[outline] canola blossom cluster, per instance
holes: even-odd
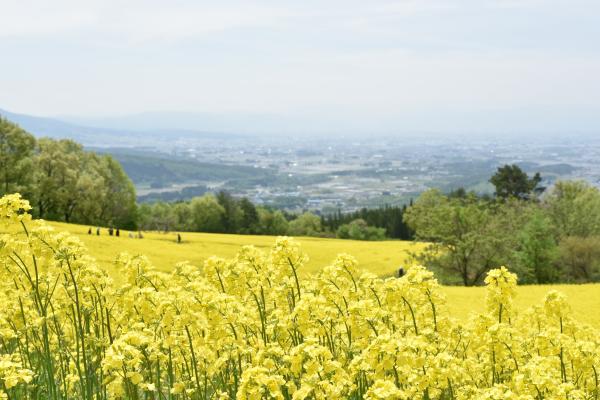
[[[77,238],[54,231],[43,222],[30,219],[28,203],[15,194],[0,199],[0,217],[3,234],[0,243],[0,399],[188,399],[289,400],[318,399],[599,399],[600,332],[574,322],[563,295],[551,291],[539,306],[526,311],[512,308],[517,278],[504,267],[488,273],[486,311],[463,324],[451,318],[433,273],[421,267],[411,267],[404,277],[383,279],[361,271],[352,256],[341,255],[316,275],[299,275],[307,258],[291,238],[279,237],[269,252],[245,246],[234,259],[209,258],[200,268],[182,262],[169,273],[157,271],[144,256],[119,255],[115,265],[120,274],[113,278],[97,266]]]

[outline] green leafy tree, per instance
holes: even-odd
[[[258,233],[272,235],[285,235],[288,231],[288,222],[282,212],[278,210],[273,211],[263,208],[257,208],[259,221],[258,224]]]
[[[99,168],[98,159],[94,154],[85,152],[81,145],[70,140],[55,140],[44,138],[38,141],[35,158],[35,182],[36,194],[34,202],[38,217],[69,222],[93,223],[102,222],[99,215],[101,207],[98,198],[105,183],[98,172]]]
[[[561,181],[556,183],[545,200],[544,204],[552,223],[556,227],[559,237],[566,237],[577,236],[581,237],[596,236],[600,236],[600,190],[583,181]]]
[[[173,211],[173,207],[169,204],[164,202],[155,202],[151,207],[151,212],[149,221],[146,229],[167,232],[171,231],[176,224],[177,220],[175,215]]]
[[[216,197],[219,204],[220,204],[224,211],[222,218],[222,223],[223,231],[229,233],[235,233],[239,232],[244,217],[243,212],[237,200],[229,193],[225,191],[220,191]]]
[[[321,220],[318,216],[314,214],[309,212],[305,212],[289,223],[289,234],[295,236],[317,236],[323,232]]]
[[[38,141],[36,151],[35,162],[36,172],[35,176],[36,192],[36,210],[37,214],[40,218],[53,219],[61,219],[63,216],[63,211],[66,201],[66,196],[70,196],[74,186],[73,177],[75,173],[73,169],[79,167],[79,160],[72,150],[78,151],[82,149],[76,147],[74,142],[68,141],[57,141],[47,138],[43,138]]]
[[[175,215],[176,221],[175,229],[181,231],[188,231],[193,230],[193,214],[191,206],[189,202],[178,202],[173,205],[173,214]]]
[[[437,190],[430,190],[423,193],[412,206],[407,209],[404,219],[416,233],[417,240],[431,243],[420,253],[415,255],[416,260],[439,272],[441,277],[450,283],[460,282],[467,286],[480,284],[488,271],[501,265],[510,264],[515,246],[514,230],[521,221],[518,217],[521,213],[517,204],[510,203],[503,205],[485,202],[472,196],[462,199],[455,198],[450,199]]]
[[[131,181],[118,162],[109,156],[99,156],[94,153],[85,151],[81,145],[71,140],[55,140],[47,138],[36,140],[28,133],[4,119],[0,118],[0,194],[19,192],[30,201],[34,208],[33,212],[35,216],[47,219],[88,224],[111,225],[115,227],[134,229],[136,225],[137,211],[135,189]]]
[[[104,191],[105,181],[100,172],[101,167],[99,158],[96,154],[87,152],[82,152],[78,154],[79,170],[72,172],[73,178],[73,192],[66,196],[64,215],[64,220],[80,223],[106,225],[115,220],[103,220],[100,215],[102,207],[98,199],[101,198]],[[117,219],[115,227],[125,228]],[[128,217],[136,218],[136,214]],[[132,228],[132,224],[126,227]]]
[[[450,191],[447,196],[450,198],[465,198],[469,195],[468,194],[467,190],[463,187],[460,187],[456,189]]]
[[[35,140],[33,136],[22,129],[17,125],[10,122],[0,116],[0,195],[3,195],[18,192],[24,196],[30,198],[32,194],[32,180],[34,167],[32,157],[35,146]]]
[[[36,195],[33,202],[37,216],[49,219],[88,224],[111,225],[115,227],[134,229],[136,225],[136,199],[134,186],[118,162],[109,156],[99,156],[94,153],[84,151],[82,145],[70,140],[56,140],[44,138],[38,141],[34,158]]]
[[[541,181],[541,177],[539,173],[536,173],[531,179],[518,165],[506,165],[501,167],[497,170],[496,174],[491,177],[490,181],[495,187],[495,192],[497,197],[503,199],[513,198],[525,200],[530,198],[532,193],[541,191],[542,189],[538,187]]]
[[[586,282],[596,282],[600,281],[600,236],[578,237],[574,236],[561,239],[559,247],[559,254],[558,265],[563,268],[563,271],[567,280],[581,283]]]
[[[105,221],[111,221],[114,226],[126,229],[135,229],[136,223],[137,206],[135,188],[132,182],[126,174],[119,162],[110,156],[102,156],[100,159],[100,165],[98,172],[104,182],[102,193],[101,202],[100,220]]]
[[[217,200],[213,194],[207,194],[206,195],[192,199],[190,205],[192,214],[194,230],[204,232],[224,232],[223,221],[226,212],[224,208]]]
[[[341,225],[336,232],[338,238],[358,240],[381,240],[385,239],[385,228],[370,227],[363,219],[357,219],[347,224]]]
[[[518,235],[518,249],[516,253],[515,269],[518,274],[521,281],[525,283],[537,283],[541,284],[558,282],[560,278],[560,270],[556,267],[555,262],[558,255],[558,247],[555,237],[553,227],[549,218],[544,215],[540,210],[536,210],[528,221]]]
[[[244,197],[239,202],[239,206],[242,212],[240,231],[242,233],[256,233],[258,230],[259,216],[256,208],[253,203]]]
[[[153,215],[152,204],[147,203],[143,203],[138,207],[137,214],[137,219],[138,227],[143,230],[152,229],[151,226],[153,226],[153,221],[152,223]]]

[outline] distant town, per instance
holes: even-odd
[[[445,192],[462,188],[482,194],[494,192],[488,179],[500,165],[517,164],[528,173],[540,172],[546,187],[561,179],[582,179],[600,187],[600,139],[594,135],[572,134],[537,135],[533,134],[458,134],[453,135],[411,134],[345,136],[341,135],[259,135],[168,129],[157,130],[141,129],[127,130],[120,127],[88,127],[56,119],[17,114],[0,110],[1,113],[36,135],[77,140],[88,149],[113,155],[121,164],[134,183],[139,201],[144,202],[185,200],[209,192],[227,191],[237,197],[246,197],[256,204],[296,212],[308,210],[320,213],[349,212],[362,208],[407,204],[427,188],[439,188]]]
[[[600,155],[600,144],[590,140],[579,144],[566,140],[556,140],[546,144],[483,140],[469,143],[447,140],[405,140],[397,138],[376,138],[372,140],[306,139],[283,140],[270,138],[262,140],[237,138],[224,140],[182,140],[174,143],[170,150],[148,149],[147,157],[161,157],[188,162],[199,162],[256,169],[256,179],[212,179],[169,182],[136,181],[138,195],[142,199],[154,199],[160,192],[168,198],[185,198],[185,188],[201,187],[208,191],[226,190],[237,196],[247,197],[257,204],[265,204],[290,211],[305,210],[326,212],[337,210],[348,212],[364,207],[405,204],[428,188],[440,188],[447,191],[461,188],[483,194],[493,192],[493,186],[487,181],[499,165],[516,163],[529,173],[540,172],[543,178],[542,186],[550,186],[559,179],[584,179],[595,185],[600,185],[600,165],[596,162]],[[112,150],[105,148],[121,160],[126,171],[130,168],[127,149]]]

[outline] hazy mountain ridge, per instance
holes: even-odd
[[[103,117],[85,117],[64,115],[53,117],[44,117],[12,112],[0,109],[0,115],[14,121],[37,136],[48,136],[56,138],[68,137],[89,146],[106,147],[118,146],[131,147],[154,147],[163,150],[170,147],[177,140],[183,142],[209,140],[252,139],[278,140],[283,138],[297,140],[312,140],[326,138],[361,140],[365,138],[395,139],[420,145],[428,141],[446,143],[469,141],[495,141],[501,143],[541,143],[577,144],[581,141],[599,143],[600,137],[595,131],[583,131],[576,128],[578,118],[574,118],[572,126],[568,127],[563,124],[550,125],[544,130],[530,127],[524,122],[521,129],[486,129],[483,122],[478,130],[473,126],[461,128],[460,114],[442,113],[434,118],[447,122],[444,129],[426,131],[417,129],[409,124],[402,128],[384,115],[358,124],[350,114],[340,115],[324,115],[310,112],[290,114],[245,113],[241,112],[219,113],[175,111],[154,111]],[[450,125],[456,128],[449,131]]]
[[[58,139],[67,138],[81,143],[86,146],[108,147],[117,145],[122,146],[147,146],[154,147],[162,141],[172,142],[178,139],[233,139],[239,137],[235,134],[219,132],[211,132],[180,128],[161,127],[157,128],[148,127],[144,128],[140,126],[136,129],[132,127],[114,125],[113,127],[101,126],[90,126],[76,123],[58,118],[43,117],[11,112],[0,108],[0,116],[15,122],[38,138],[45,136]]]

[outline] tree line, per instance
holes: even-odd
[[[354,213],[343,214],[339,212],[334,214],[320,216],[314,213],[293,214],[269,207],[256,205],[246,198],[236,198],[227,192],[221,191],[216,194],[210,193],[195,197],[189,201],[144,203],[138,207],[138,222],[141,229],[163,231],[196,231],[218,233],[251,234],[332,237],[360,240],[382,240],[386,238],[399,237],[391,235],[405,235],[400,238],[408,239],[410,234],[408,227],[402,220],[403,207],[388,207],[372,210],[363,209]]]
[[[505,265],[518,274],[522,283],[591,282],[600,281],[600,190],[583,181],[569,181],[557,182],[548,192],[539,186],[541,180],[538,174],[530,178],[516,165],[508,165],[500,168],[490,181],[496,186],[495,197],[483,197],[461,190],[446,195],[437,190],[425,191],[405,213],[405,222],[415,231],[417,239],[428,243],[424,251],[412,256],[416,261],[436,271],[443,282],[449,284],[480,285],[485,275],[490,269]]]
[[[84,151],[81,145],[71,140],[55,140],[48,138],[37,139],[17,125],[0,117],[0,195],[18,192],[30,201],[33,207],[33,215],[37,218],[76,223],[98,225],[108,225],[128,229],[134,229],[136,225],[136,200],[134,186],[117,161],[107,155],[98,155],[92,152]]]
[[[322,225],[332,232],[336,232],[337,236],[341,238],[350,237],[354,239],[373,240],[385,238],[389,238],[405,240],[411,240],[415,234],[404,220],[404,215],[407,209],[408,205],[398,206],[386,205],[382,207],[369,209],[365,208],[349,213],[343,213],[339,210],[335,213],[324,215],[322,218]]]

